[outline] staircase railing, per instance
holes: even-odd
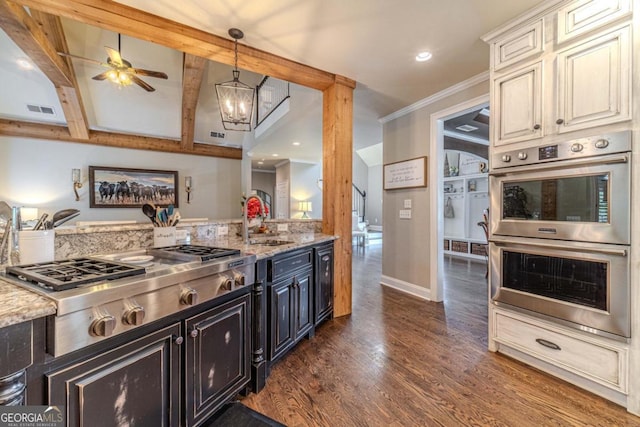
[[[360,219],[363,223],[365,220],[366,206],[366,191],[361,190],[354,184],[352,184],[352,211],[357,212],[357,214]]]

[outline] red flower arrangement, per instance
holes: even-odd
[[[261,212],[261,204],[259,200],[254,197],[249,199],[247,210],[248,208],[247,215],[247,219],[253,219],[257,217],[265,217],[269,214],[269,210],[268,206],[264,205],[264,212]]]

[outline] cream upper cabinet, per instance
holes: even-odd
[[[544,52],[544,20],[540,19],[523,27],[498,39],[491,45],[492,53],[492,67],[495,71],[501,69],[523,60],[528,59],[540,54]]]
[[[565,42],[573,38],[597,29],[616,20],[631,15],[632,0],[579,0],[562,7],[557,13],[557,40],[558,44]]]
[[[538,62],[502,76],[494,80],[491,103],[492,116],[499,118],[493,122],[493,145],[500,145],[543,137],[543,79],[542,75],[543,63]]]
[[[574,47],[559,52],[556,58],[557,66],[557,116],[553,120],[557,125],[557,132],[561,133],[623,121],[631,119],[631,59],[630,26],[626,26],[600,36],[596,36]]]
[[[523,65],[504,66],[498,70],[494,68],[491,73],[492,146],[497,146],[549,137],[559,134],[618,123],[632,119],[632,25],[627,22],[597,33],[591,32],[561,46],[555,45],[555,40],[547,40],[548,51]],[[497,43],[501,45],[504,40],[520,40],[524,34],[532,34],[533,28],[543,21],[536,21],[502,35],[492,42],[492,64],[496,63]],[[591,21],[575,13],[574,22]],[[532,49],[525,49],[527,58],[534,55]],[[519,56],[506,56],[513,61]],[[523,42],[522,47],[531,45]],[[515,38],[510,39],[512,33]]]

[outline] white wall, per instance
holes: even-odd
[[[381,227],[383,223],[383,212],[382,205],[383,201],[382,180],[383,165],[369,166],[368,173],[368,181],[367,204],[366,218],[369,222],[369,225]]]
[[[178,194],[179,210],[183,218],[205,217],[212,219],[224,219],[241,218],[241,174],[240,161],[200,156],[106,147],[94,145],[8,137],[0,137],[0,198],[11,205],[20,206],[38,207],[41,213],[46,212],[51,215],[58,210],[68,208],[78,208],[82,213],[74,220],[134,220],[142,222],[147,220],[139,208],[89,208],[88,166],[104,166],[179,171]],[[80,168],[82,172],[83,186],[79,191],[81,200],[76,202],[72,186],[71,173],[72,168]],[[184,184],[184,176],[192,176],[193,184],[191,203],[187,205]]]
[[[321,177],[322,171],[322,165],[296,162],[290,162],[290,218],[301,218],[303,214],[299,209],[299,201],[312,201],[312,212],[306,212],[310,218],[318,219],[322,219],[322,193],[316,182]]]

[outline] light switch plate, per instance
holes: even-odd
[[[217,236],[224,236],[228,235],[228,226],[226,225],[221,225],[217,227]]]
[[[288,224],[285,223],[283,224],[278,223],[277,226],[277,231],[280,232],[287,232],[288,230]]]
[[[399,211],[399,215],[400,219],[411,219],[411,210],[405,209]]]
[[[412,200],[410,199],[405,199],[404,202],[404,206],[402,206],[406,209],[411,209],[412,205]]]

